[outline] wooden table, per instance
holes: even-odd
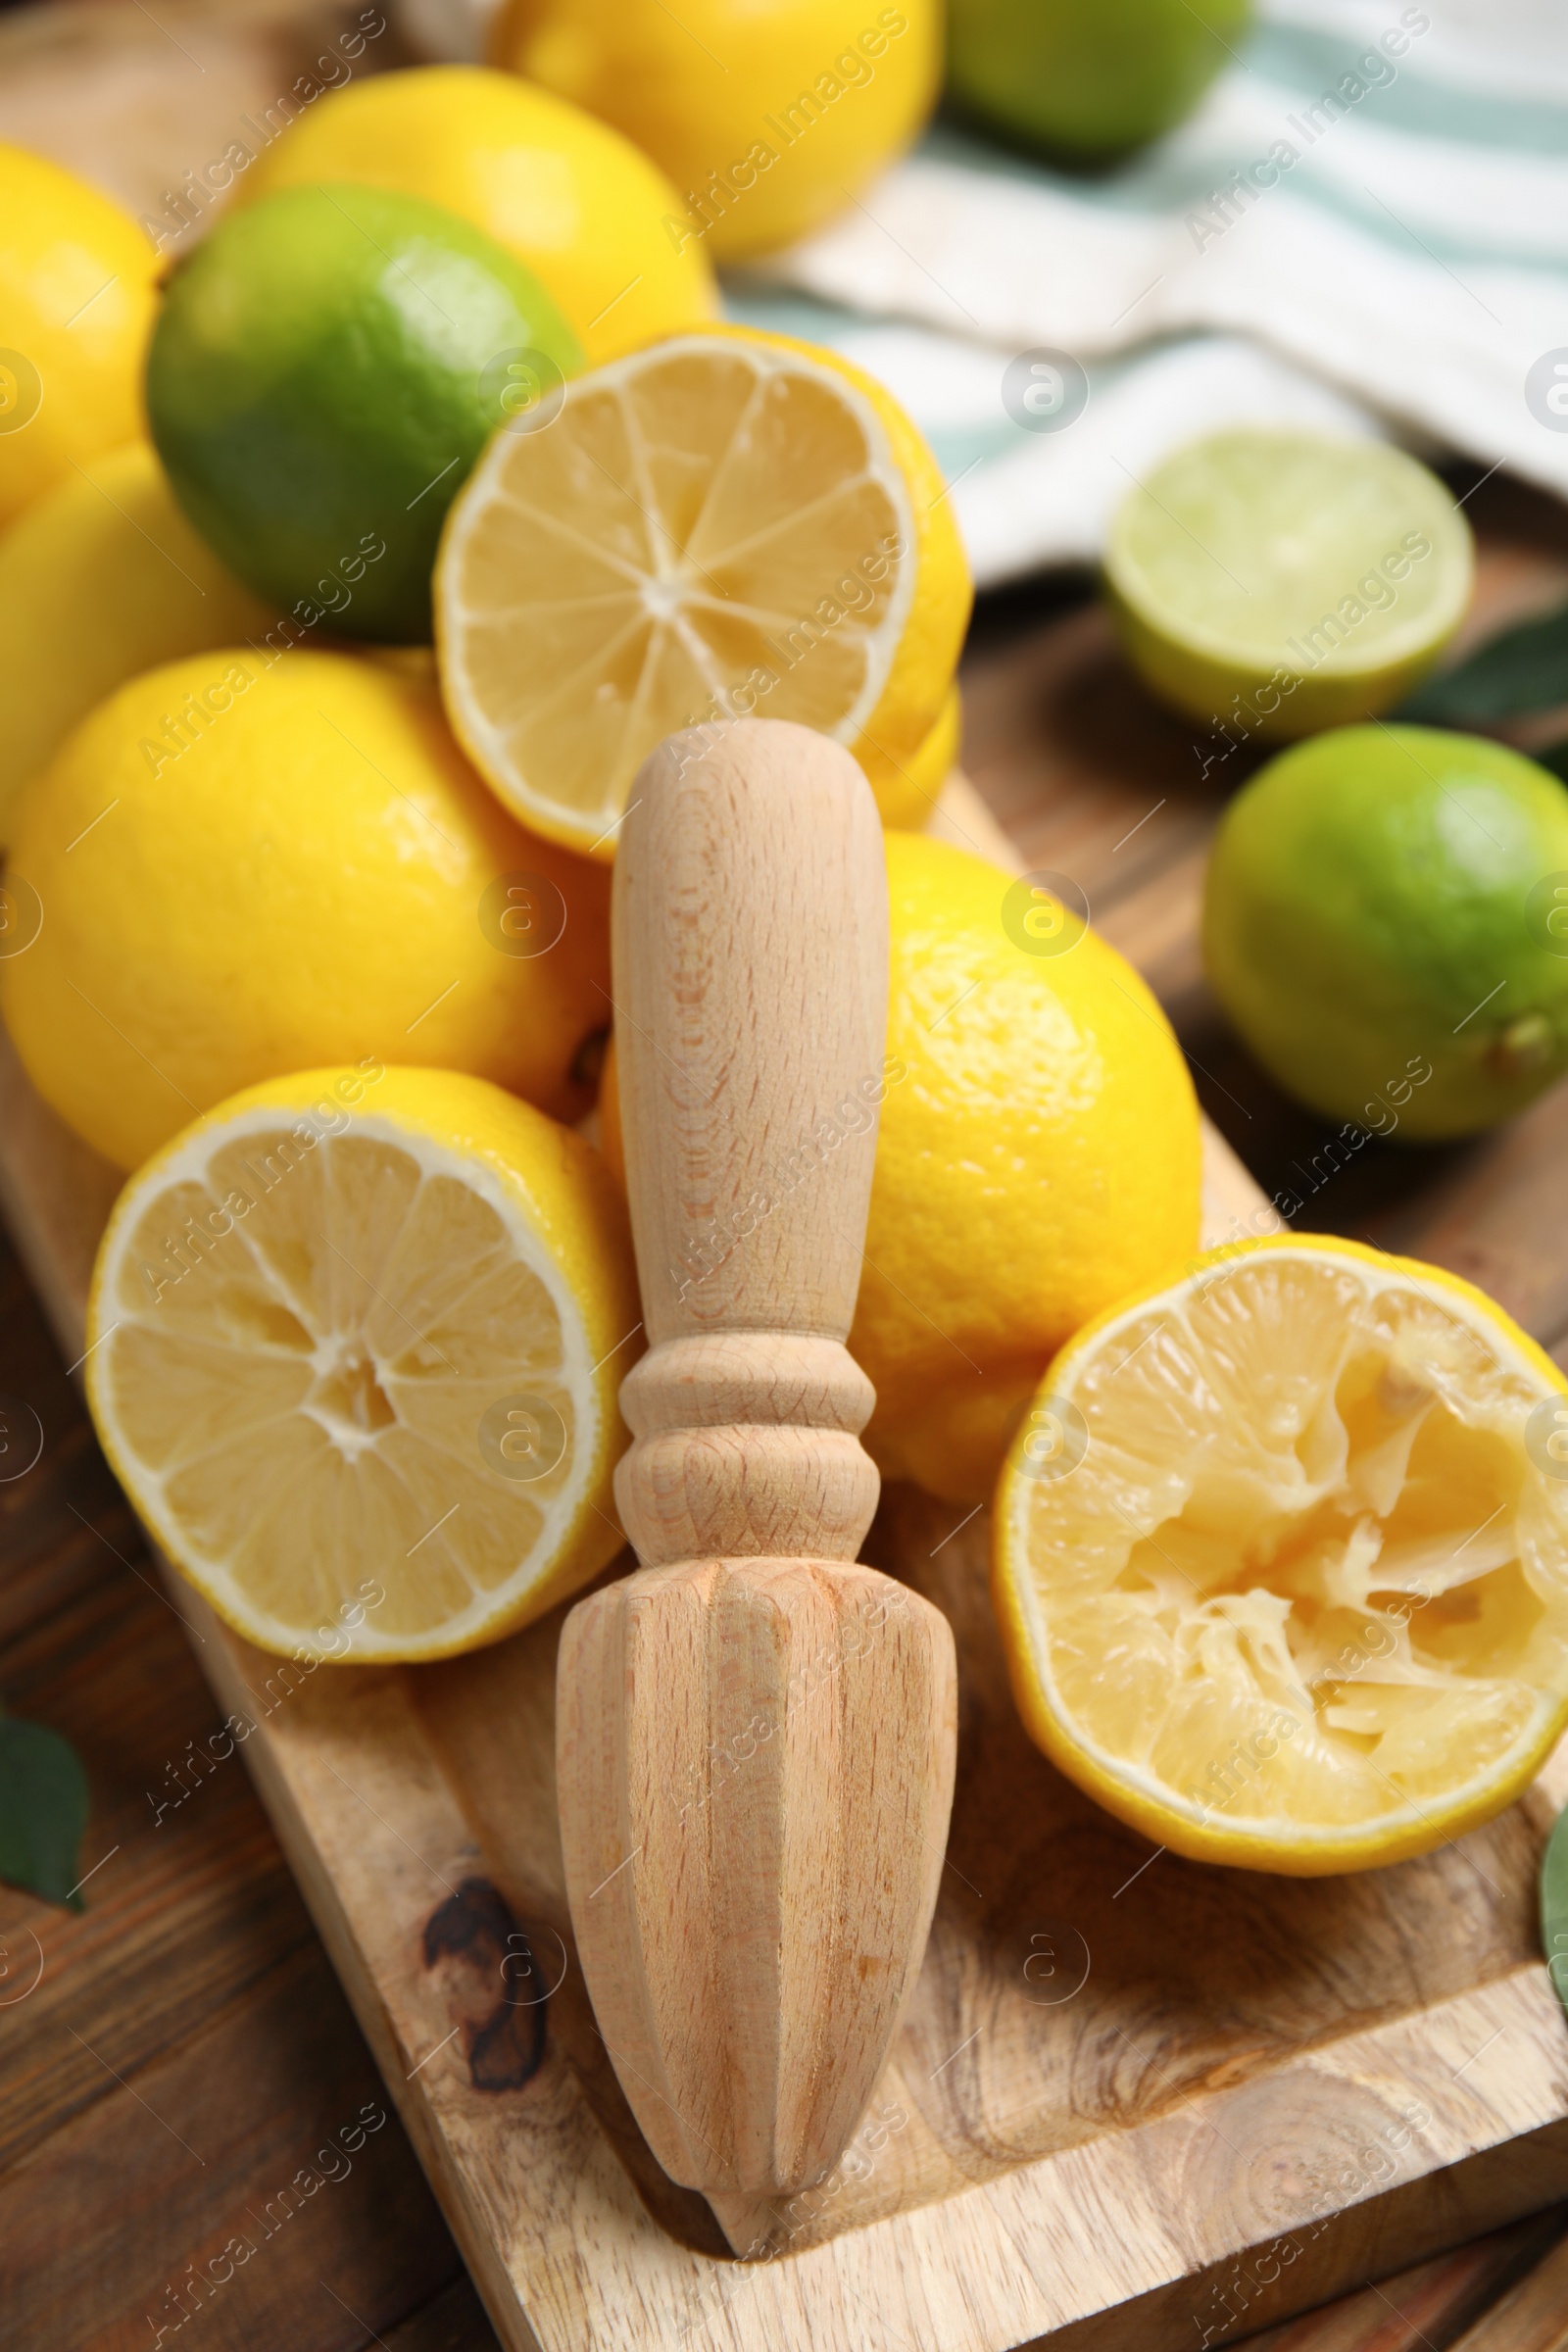
[[[343,2352],[377,2341],[400,2352],[472,2352],[496,2342],[237,1757],[177,1802],[180,1760],[219,1721],[175,1606],[164,1592],[10,1250],[0,1262],[0,1392],[28,1400],[46,1431],[37,1466],[0,1491],[0,1706],[57,1727],[77,1744],[93,1789],[82,1916],[0,1892],[0,2347],[100,2352],[178,2341],[181,2351]],[[1142,697],[1120,664],[1081,581],[990,599],[979,612],[965,672],[969,772],[1032,863],[1074,874],[1106,937],[1134,942],[1192,1052],[1207,1109],[1266,1186],[1311,1196],[1301,1222],[1419,1247],[1471,1272],[1565,1354],[1568,1253],[1532,1246],[1560,1215],[1568,1087],[1495,1140],[1414,1155],[1373,1147],[1310,1193],[1322,1130],[1283,1101],[1228,1034],[1201,982],[1192,923],[1205,839],[1231,781],[1200,780],[1189,732]],[[1543,2351],[1568,2343],[1568,2210],[1530,2219],[1254,2340],[1286,2352]],[[1478,494],[1489,615],[1539,606],[1568,582],[1568,516],[1544,500],[1495,482]],[[248,2212],[257,2253],[199,2303],[186,2266],[218,2253]],[[268,2235],[268,2203],[300,2175],[320,2184]],[[353,2156],[328,2152],[357,2122],[367,2134]],[[1509,1214],[1489,1220],[1488,1202],[1507,1181]]]

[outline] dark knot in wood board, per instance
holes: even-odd
[[[487,1879],[467,1878],[430,1916],[423,1931],[422,1951],[426,1970],[450,1962],[452,2006],[461,2023],[471,2086],[492,2093],[519,2089],[527,2083],[543,2063],[547,2034],[548,1978],[527,1932],[519,1928],[504,1898]]]

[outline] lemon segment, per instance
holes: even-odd
[[[448,516],[436,577],[436,633],[444,695],[456,734],[503,801],[537,832],[609,860],[633,775],[657,743],[685,725],[754,713],[811,725],[872,760],[909,765],[944,712],[969,609],[968,575],[934,459],[889,396],[830,354],[749,329],[675,337],[570,383],[559,413],[537,430],[497,433]]]
[[[1077,1336],[1053,1363],[1011,1448],[997,1495],[993,1589],[1018,1704],[1029,1732],[1060,1770],[1158,1844],[1198,1859],[1305,1876],[1380,1866],[1434,1847],[1499,1812],[1538,1771],[1568,1717],[1568,1384],[1552,1362],[1483,1295],[1445,1271],[1332,1237],[1280,1237],[1210,1252],[1178,1281],[1117,1307]]]
[[[1112,521],[1104,563],[1104,585],[1129,657],[1154,691],[1195,719],[1267,741],[1286,740],[1376,715],[1400,700],[1429,668],[1466,612],[1473,581],[1473,543],[1465,518],[1445,485],[1416,460],[1384,444],[1297,431],[1238,428],[1183,446],[1125,497]]]
[[[88,1396],[103,1446],[149,1531],[226,1622],[264,1649],[365,1661],[434,1658],[492,1641],[535,1617],[599,1571],[620,1546],[610,1478],[627,1440],[615,1406],[619,1381],[639,1351],[637,1292],[624,1205],[594,1152],[568,1131],[486,1082],[448,1072],[390,1068],[368,1056],[359,1064],[286,1078],[238,1096],[174,1139],[123,1191],[101,1246],[88,1311]]]

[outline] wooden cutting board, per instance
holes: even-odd
[[[581,1990],[564,1901],[553,1785],[556,1616],[492,1650],[421,1670],[300,1670],[238,1642],[177,1578],[170,1582],[329,1948],[505,2343],[520,2347],[901,2346],[943,2352],[1126,2342],[1134,2306],[1145,2345],[1216,2342],[1568,2192],[1568,2034],[1537,1950],[1533,1889],[1543,1838],[1568,1786],[1568,1757],[1498,1823],[1424,1859],[1367,1877],[1302,1883],[1204,1869],[1154,1851],[1057,1777],[1024,1739],[1011,1707],[986,1594],[987,1518],[892,1489],[866,1553],[927,1594],[955,1623],[962,1687],[959,1781],[943,1893],[914,2005],[857,2143],[830,2180],[783,2209],[675,2190],[654,2165],[619,2093]],[[7,1045],[0,1062],[0,1198],[70,1356],[78,1355],[87,1271],[117,1181],[33,1097]],[[1211,1128],[1206,1135],[1206,1239],[1258,1227],[1260,1193]],[[955,778],[933,828],[1016,864],[982,803]]]
[[[860,2135],[833,2179],[781,2212],[674,2190],[653,2163],[621,2099],[580,1990],[563,1891],[553,1783],[554,1618],[497,1648],[435,1669],[299,1671],[236,1642],[176,1578],[169,1585],[245,1755],[503,2340],[510,2347],[761,2347],[939,2352],[1228,2345],[1252,2328],[1568,2193],[1568,2034],[1538,1954],[1533,1878],[1568,1771],[1561,1752],[1529,1797],[1485,1831],[1393,1872],[1303,1884],[1203,1869],[1152,1849],[1054,1774],[1016,1725],[985,1595],[986,1525],[906,1488],[889,1493],[866,1554],[943,1606],[957,1634],[962,1695],[958,1790],[937,1922],[913,2007]],[[1491,1144],[1402,1163],[1395,1152],[1324,1169],[1313,1133],[1239,1058],[1202,991],[1195,924],[1204,844],[1231,777],[1198,775],[1189,737],[1138,695],[1089,610],[973,655],[965,674],[969,761],[1012,841],[961,783],[947,793],[936,829],[1002,861],[1071,872],[1093,900],[1097,924],[1147,971],[1177,1020],[1209,1107],[1277,1191],[1333,1190],[1307,1218],[1438,1258],[1483,1281],[1547,1345],[1568,1329],[1568,1249],[1558,1228],[1568,1089]],[[221,13],[165,0],[156,15],[89,5],[23,16],[0,28],[0,136],[29,138],[153,212],[241,110],[265,108],[347,13],[272,0]],[[71,1358],[78,1354],[87,1270],[117,1180],[37,1103],[0,1038],[0,1200]],[[1474,625],[1528,608],[1568,578],[1560,524],[1533,522],[1490,550]],[[1262,1195],[1210,1129],[1206,1238],[1256,1228]],[[364,64],[395,59],[392,31]]]

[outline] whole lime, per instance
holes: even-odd
[[[493,429],[546,416],[551,394],[583,364],[576,338],[535,276],[480,230],[437,205],[391,190],[346,184],[290,189],[231,217],[198,247],[173,276],[150,350],[147,390],[153,435],[180,505],[203,537],[243,580],[305,626],[384,642],[425,642],[431,637],[430,579],[444,514]]]
[[[1250,0],[949,0],[949,88],[961,105],[1017,140],[1085,164],[1111,160],[1152,139],[1185,120],[1232,52],[1229,44],[1247,27]]]
[[[1408,1142],[1451,1138],[1482,1130],[1525,1107],[1568,1066],[1568,788],[1529,759],[1491,740],[1423,727],[1371,724],[1326,732],[1273,759],[1231,804],[1216,838],[1204,894],[1203,948],[1210,983],[1247,1045],[1287,1090],[1320,1113]]]

